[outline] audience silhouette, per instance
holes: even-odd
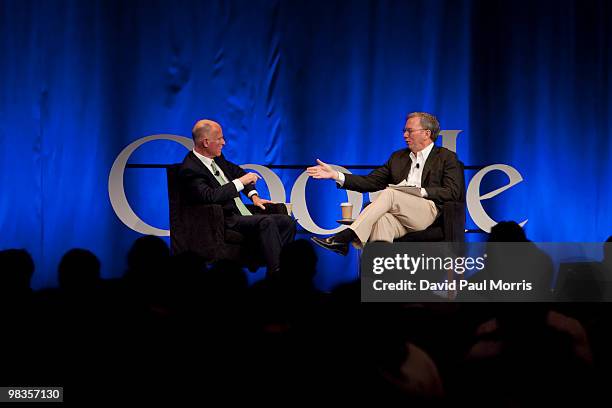
[[[608,350],[610,316],[606,302],[585,307],[575,303],[501,303],[485,306],[481,303],[432,303],[390,304],[360,303],[360,281],[344,283],[327,294],[316,289],[317,255],[308,240],[296,240],[282,249],[279,275],[248,285],[247,274],[240,266],[224,260],[208,265],[194,253],[171,255],[165,240],[145,235],[134,242],[127,255],[126,270],[121,278],[102,279],[100,262],[94,253],[84,249],[70,249],[57,265],[59,288],[31,291],[30,284],[35,268],[32,257],[23,249],[0,250],[0,312],[7,331],[2,340],[4,358],[0,376],[3,384],[63,385],[75,400],[92,398],[93,393],[105,391],[99,400],[128,397],[155,400],[195,395],[205,389],[207,402],[220,394],[228,401],[248,400],[315,401],[323,395],[343,403],[375,403],[385,406],[472,404],[477,405],[530,405],[544,401],[587,405],[601,389],[612,354]],[[501,222],[493,228],[488,240],[492,254],[484,276],[539,274],[543,297],[551,288],[552,260],[527,239],[524,229],[514,222]],[[528,248],[530,261],[510,257],[495,248],[498,243],[521,243]],[[612,265],[612,236],[604,246],[602,268]],[[138,389],[135,382],[147,384]]]

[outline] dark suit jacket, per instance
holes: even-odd
[[[425,163],[422,174],[421,185],[427,192],[427,199],[432,200],[440,211],[444,202],[451,201],[464,201],[464,184],[463,167],[454,152],[442,147],[434,146]],[[406,179],[411,168],[410,150],[406,148],[393,153],[384,165],[374,170],[368,175],[364,176],[345,174],[345,182],[341,188],[361,192],[371,192],[385,189],[388,184],[397,184]]]
[[[230,182],[222,186],[204,164],[197,158],[193,152],[189,152],[186,156],[182,163],[179,171],[179,175],[181,186],[181,193],[187,203],[196,204],[220,204],[223,208],[225,217],[241,214],[240,213],[233,199],[240,195],[232,181],[246,174],[244,170],[235,164],[228,161],[221,155],[213,160],[222,171]],[[246,195],[254,189],[254,185],[246,185],[243,191]]]

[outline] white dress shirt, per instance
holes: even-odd
[[[195,155],[207,168],[210,172],[214,174],[212,167],[212,163],[213,159],[207,157],[200,154],[194,150],[192,150]],[[243,183],[239,179],[235,179],[231,181],[233,182],[238,192],[241,192],[244,188]],[[222,179],[228,180],[223,171],[216,162],[215,164],[218,170]],[[255,190],[253,190],[248,193],[248,198],[255,194],[259,193]]]
[[[434,143],[431,143],[415,155],[412,151],[410,152],[411,166],[407,179],[403,180],[399,185],[412,186],[420,187],[421,186],[421,197],[427,197],[427,192],[421,185],[422,172],[426,161],[433,148]],[[338,172],[339,179],[337,182],[341,187],[344,183],[345,179],[344,173]]]

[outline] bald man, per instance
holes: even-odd
[[[240,200],[240,191],[248,196],[255,205],[265,210],[265,205],[272,202],[261,198],[255,188],[255,184],[259,177],[256,173],[247,173],[237,165],[225,159],[222,152],[225,142],[221,126],[216,122],[204,119],[197,121],[192,130],[194,148],[184,159],[179,172],[184,196],[188,202],[202,204],[220,204],[223,208],[226,228],[258,238],[266,263],[269,277],[278,273],[280,253],[283,246],[293,240],[296,232],[295,221],[287,215],[277,214],[253,215]]]

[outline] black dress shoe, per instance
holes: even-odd
[[[335,252],[344,256],[348,255],[348,243],[344,243],[335,241],[333,236],[326,238],[322,239],[317,237],[311,237],[311,240],[318,245],[324,248]]]

